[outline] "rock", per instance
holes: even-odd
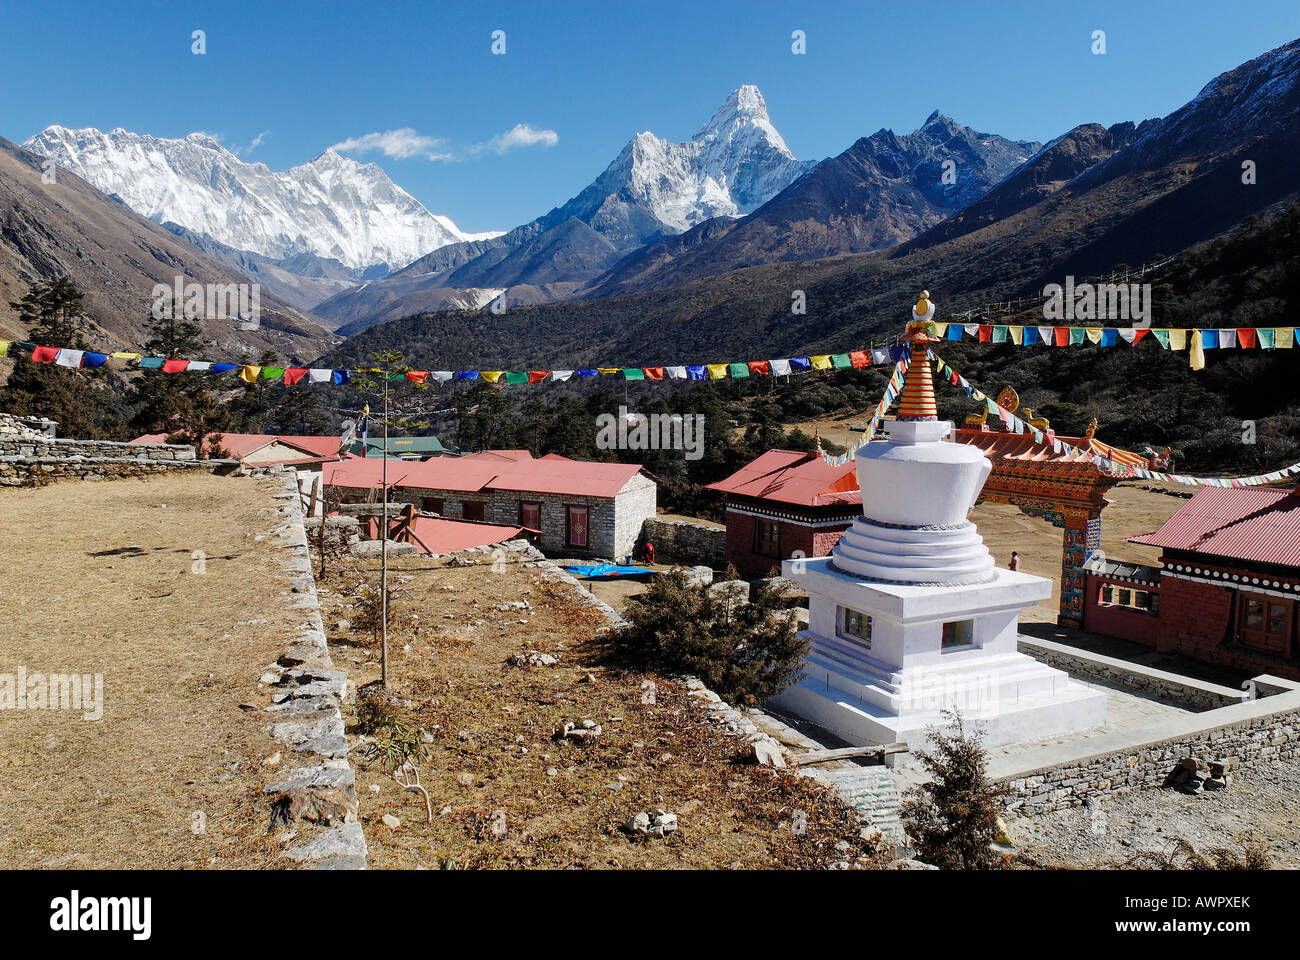
[[[469,787],[473,785],[474,779],[473,775],[467,772],[464,772],[457,774],[456,779],[459,784],[466,787]]]
[[[750,589],[747,581],[737,580],[713,583],[708,589],[709,595],[719,601],[730,600],[734,602],[747,603],[750,598]]]
[[[330,826],[351,822],[355,817],[358,805],[355,789],[350,786],[318,789],[293,788],[281,794],[271,806],[270,829],[281,828],[299,820]]]
[[[687,579],[688,583],[706,586],[712,584],[714,576],[713,570],[709,566],[698,565],[685,568],[682,571]]]
[[[553,655],[536,651],[528,651],[511,655],[506,661],[509,665],[521,667],[531,666],[536,667],[553,666],[559,662],[559,658]]]
[[[401,822],[400,818],[392,814],[384,814],[381,819],[384,824],[392,829],[396,829],[401,826]]]
[[[278,751],[265,758],[261,761],[261,765],[265,767],[272,767],[278,765],[282,759],[282,753]]]
[[[625,831],[631,834],[646,836],[652,836],[662,838],[678,830],[678,816],[674,814],[660,810],[653,817],[645,812],[639,812],[632,817],[625,826]]]
[[[348,548],[354,555],[365,557],[379,557],[383,551],[383,542],[379,540],[368,540],[353,544]],[[401,556],[418,554],[418,549],[415,544],[395,541],[388,541],[388,556]]]
[[[755,760],[761,765],[777,768],[785,768],[786,764],[782,750],[776,742],[770,739],[755,741],[752,748]]]
[[[893,860],[886,865],[886,869],[897,870],[938,870],[939,867],[909,858]]]
[[[496,840],[500,840],[504,839],[507,833],[507,825],[505,811],[498,809],[491,814],[488,821],[488,827],[490,836]]]

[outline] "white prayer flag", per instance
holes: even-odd
[[[791,363],[789,358],[784,359],[775,359],[770,361],[770,367],[772,375],[787,375],[791,374]]]
[[[60,366],[72,368],[79,368],[84,354],[83,350],[59,349],[56,355],[55,364]]]
[[[324,368],[310,368],[308,372],[308,379],[309,383],[330,383],[332,380],[332,369]]]

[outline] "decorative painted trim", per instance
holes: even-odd
[[[801,526],[815,528],[850,524],[860,516],[856,513],[814,520],[792,513],[730,505],[725,508],[727,513],[734,513],[766,519],[785,521]]]
[[[858,517],[857,520],[870,525],[883,528],[909,531],[930,532],[961,530],[974,527],[974,523],[968,520],[952,524],[909,525],[886,522],[873,519],[864,515]]]

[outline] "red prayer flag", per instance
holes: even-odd
[[[1068,326],[1059,326],[1055,328],[1055,345],[1059,347],[1069,345],[1069,341],[1070,331]]]
[[[38,362],[53,362],[58,354],[58,348],[42,346],[35,346],[32,352],[32,360]]]
[[[992,324],[981,324],[978,328],[978,340],[982,343],[991,341],[992,329]]]
[[[308,373],[307,368],[286,368],[283,376],[283,380],[286,385],[295,385]]]
[[[749,361],[748,368],[751,374],[763,376],[770,375],[770,367],[768,361]]]
[[[532,370],[528,372],[528,383],[531,384],[537,383],[542,381],[550,374],[550,370]]]
[[[166,359],[161,368],[163,373],[175,373],[184,372],[188,366],[189,361],[180,359]]]
[[[1132,342],[1132,346],[1136,346],[1149,332],[1149,328],[1135,328],[1134,337]]]
[[[861,351],[852,351],[849,355],[851,363],[854,368],[858,368],[867,367],[871,365],[870,351],[863,350]]]
[[[406,380],[421,384],[426,383],[428,378],[429,372],[427,371],[408,371],[405,375]]]
[[[1238,345],[1242,348],[1253,348],[1257,346],[1256,332],[1255,328],[1248,328],[1237,328]]]
[[[664,367],[643,367],[642,370],[646,379],[658,381],[663,379],[664,375]]]

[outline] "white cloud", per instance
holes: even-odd
[[[332,149],[339,152],[358,153],[381,152],[392,159],[406,159],[414,157],[445,161],[458,160],[489,153],[504,154],[515,149],[537,146],[551,147],[558,143],[558,135],[555,130],[534,128],[527,124],[521,123],[489,140],[463,147],[449,146],[445,140],[418,134],[412,127],[382,132],[374,132],[350,138],[334,145]]]
[[[430,160],[445,160],[451,158],[451,154],[441,150],[444,140],[418,134],[413,128],[401,128],[395,130],[368,133],[358,137],[352,137],[333,145],[332,149],[341,152],[361,153],[380,152],[393,159],[405,159],[421,155]]]
[[[547,147],[555,146],[558,141],[558,133],[550,129],[536,129],[527,124],[521,123],[507,131],[475,147],[474,152],[488,151],[503,154],[513,149],[540,145]]]

